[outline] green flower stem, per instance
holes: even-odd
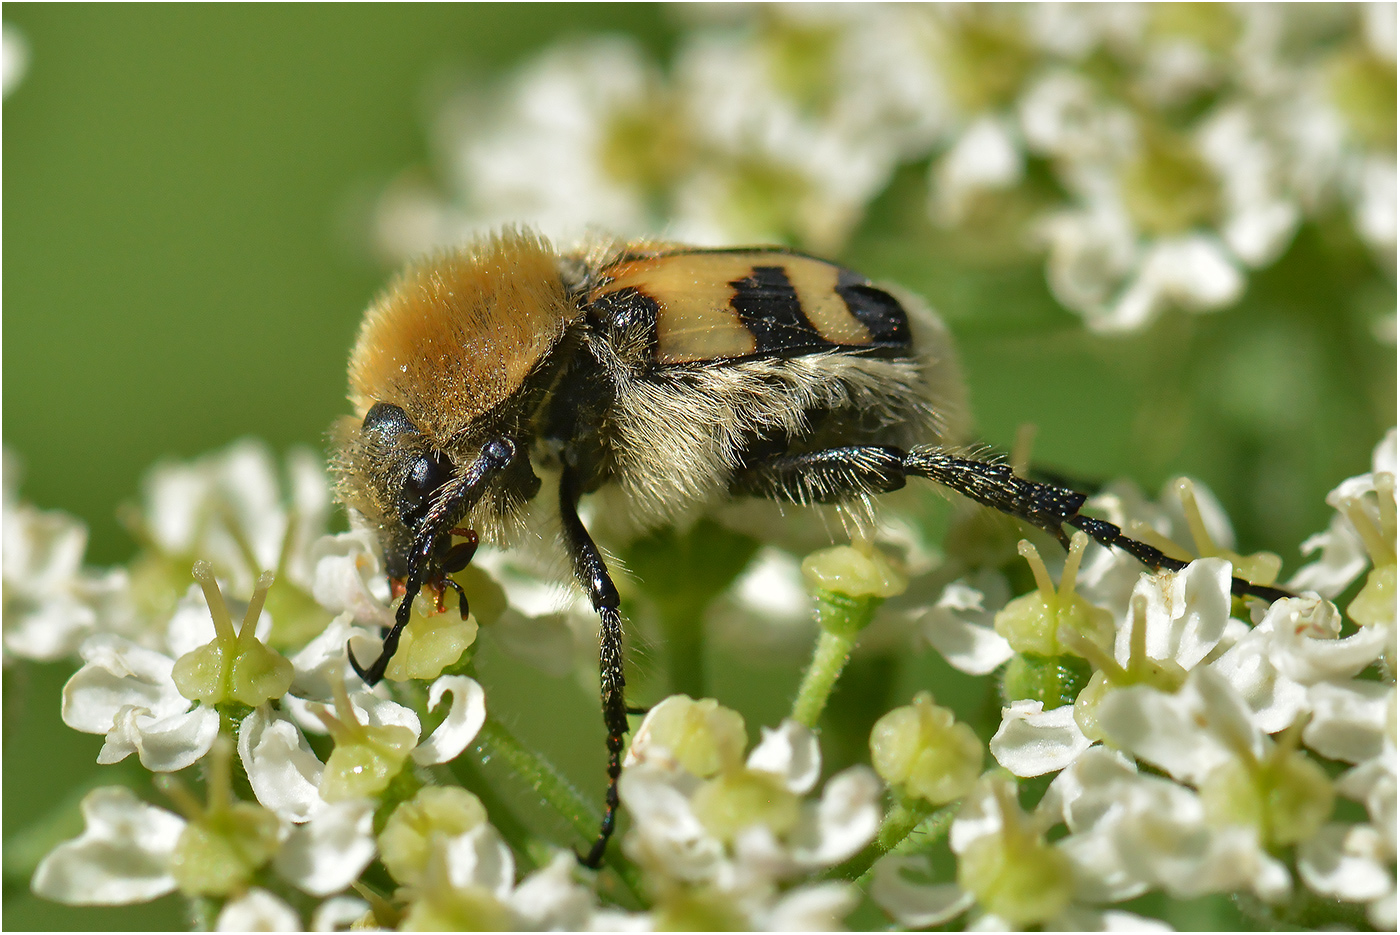
[[[936,810],[929,801],[900,794],[884,820],[876,838],[856,855],[822,875],[824,879],[864,880],[877,860],[892,851],[901,853],[926,846],[942,837],[960,807],[960,803],[955,802]]]
[[[597,834],[602,818],[601,812],[594,808],[555,766],[525,746],[500,723],[488,717],[472,746],[472,750],[483,764],[497,758],[520,780],[538,794],[543,802],[559,814],[590,844]],[[639,872],[629,863],[611,851],[605,858],[605,862],[621,879],[634,898],[641,902],[643,892]]]
[[[821,630],[812,660],[804,674],[792,711],[792,718],[805,726],[815,729],[836,682],[844,669],[856,644],[858,634],[871,620],[882,599],[868,596],[854,597],[818,588],[816,592],[817,604],[817,617]]]
[[[823,630],[820,634],[814,651],[813,658],[805,673],[792,709],[792,718],[810,728],[815,728],[838,678],[849,660],[849,655],[855,644],[855,640]]]

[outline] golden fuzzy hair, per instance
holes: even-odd
[[[404,271],[376,301],[365,317],[349,364],[350,399],[361,418],[376,401],[400,406],[421,430],[444,445],[512,394],[537,362],[559,340],[569,322],[579,314],[561,282],[556,252],[545,240],[530,231],[507,230],[453,252],[427,258]]]

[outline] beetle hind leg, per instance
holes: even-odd
[[[954,456],[930,446],[916,446],[906,451],[897,447],[872,445],[840,447],[799,454],[781,454],[757,460],[737,472],[731,484],[731,492],[805,504],[839,502],[874,493],[884,493],[902,488],[909,476],[926,478],[981,504],[1024,521],[1053,535],[1067,549],[1070,541],[1064,526],[1080,529],[1106,547],[1122,549],[1152,569],[1179,570],[1187,565],[1150,545],[1131,538],[1113,523],[1079,513],[1088,496],[1069,487],[1018,477],[1008,464]],[[1232,578],[1232,593],[1240,596],[1251,595],[1270,601],[1291,595],[1285,590]]]

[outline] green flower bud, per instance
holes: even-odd
[[[683,769],[702,779],[741,766],[747,741],[744,720],[738,712],[720,705],[716,700],[707,698],[696,701],[684,695],[672,695],[651,710],[634,739],[634,756],[644,759],[647,749],[653,746],[667,749]]]
[[[1073,703],[1092,675],[1090,664],[1078,656],[1067,653],[1056,656],[1044,656],[1023,652],[1012,657],[1003,671],[1001,681],[1003,699],[1007,703],[1022,700],[1042,701],[1043,710],[1049,710]]]
[[[386,669],[385,677],[392,681],[402,682],[413,679],[434,680],[448,667],[456,663],[475,641],[478,631],[478,623],[473,615],[464,620],[453,610],[425,615],[421,613],[419,603],[415,602],[409,621],[401,632],[400,644]]]
[[[1374,515],[1365,508],[1363,496],[1344,499],[1338,506],[1352,524],[1362,541],[1373,566],[1361,590],[1347,608],[1347,616],[1360,625],[1395,625],[1397,588],[1396,507],[1394,475],[1388,472],[1376,472],[1374,476],[1376,507]]]
[[[807,556],[802,563],[802,571],[809,585],[815,590],[841,594],[851,597],[870,597],[887,598],[903,593],[909,581],[881,552],[872,548],[863,550],[850,546],[836,546],[815,552]]]
[[[401,931],[445,932],[456,931],[508,931],[516,926],[509,910],[489,891],[478,886],[456,887],[445,885],[416,891],[399,926]]]
[[[1028,541],[1022,539],[1017,548],[1030,566],[1037,582],[1037,590],[1010,601],[994,618],[994,628],[1019,653],[1050,657],[1058,656],[1067,651],[1076,652],[1075,648],[1062,646],[1061,631],[1066,629],[1082,636],[1101,648],[1111,651],[1115,632],[1112,614],[1090,603],[1075,592],[1077,573],[1089,537],[1078,530],[1071,539],[1071,545],[1058,590],[1052,583],[1048,570],[1035,547]]]
[[[175,663],[172,674],[176,686],[184,696],[211,706],[233,701],[252,707],[285,695],[295,674],[291,662],[259,641],[255,634],[256,624],[273,581],[272,572],[266,572],[260,577],[240,629],[236,633],[209,563],[195,562],[193,573],[203,588],[217,632],[213,641],[180,657]]]
[[[1060,913],[1069,905],[1072,895],[1072,871],[1069,859],[1058,849],[1038,838],[1004,833],[984,835],[973,841],[959,856],[957,879],[959,885],[976,896],[980,904],[990,912],[1018,926],[1025,926],[1047,921]]]
[[[208,771],[207,803],[202,806],[174,776],[159,776],[158,783],[189,821],[177,841],[170,863],[170,871],[182,892],[191,897],[202,896],[226,897],[247,890],[255,873],[275,855],[280,845],[280,823],[276,815],[256,803],[234,802],[231,790],[231,743],[221,736],[211,749]]]
[[[1333,99],[1353,131],[1368,144],[1384,147],[1395,147],[1397,130],[1396,115],[1397,95],[1395,62],[1386,60],[1365,49],[1355,49],[1338,57],[1331,69],[1330,82]]]
[[[730,842],[744,829],[759,824],[765,825],[776,835],[781,836],[795,825],[799,816],[799,798],[785,786],[780,777],[763,771],[740,769],[723,773],[701,786],[692,798],[693,811],[706,830],[721,841]]]
[[[1098,706],[1115,685],[1103,671],[1095,671],[1075,700],[1074,719],[1086,738],[1093,742],[1102,742],[1106,737],[1100,728],[1097,716]]]
[[[378,839],[381,861],[400,884],[413,885],[422,879],[430,854],[430,836],[436,833],[450,838],[468,831],[486,822],[487,814],[480,800],[468,790],[454,786],[431,786],[421,789],[411,801],[403,803],[393,811]]]
[[[417,741],[414,731],[407,727],[396,725],[377,726],[360,724],[343,683],[336,679],[333,683],[335,715],[323,710],[316,712],[333,737],[335,746],[327,760],[319,791],[325,801],[334,802],[366,797],[377,797],[387,789],[394,778],[403,768]]]
[[[1347,607],[1347,615],[1359,625],[1366,626],[1385,624],[1394,626],[1396,619],[1397,583],[1397,564],[1391,563],[1387,565],[1374,567],[1367,573],[1364,585]]]
[[[1124,169],[1120,182],[1124,204],[1135,223],[1151,235],[1168,235],[1185,231],[1199,224],[1211,222],[1218,213],[1220,196],[1217,179],[1190,141],[1162,127],[1144,124],[1140,128],[1138,155]]]
[[[733,896],[712,891],[675,888],[662,897],[653,911],[652,924],[655,931],[747,931],[752,925],[737,908]]]
[[[903,786],[908,794],[939,805],[961,798],[974,786],[981,771],[984,752],[982,744],[969,726],[956,720],[949,709],[935,705],[928,691],[915,696],[911,705],[897,708],[887,713],[876,722],[870,737],[872,764],[879,775],[888,783]]]
[[[984,908],[1019,927],[1046,922],[1068,908],[1073,894],[1072,863],[1060,849],[1049,844],[1030,825],[1015,799],[1015,785],[1007,779],[989,774],[1001,815],[1001,826],[997,831],[975,838],[958,855],[957,883],[965,890],[973,894]]]
[[[1200,786],[1200,793],[1207,820],[1214,825],[1244,824],[1256,827],[1265,846],[1287,846],[1312,838],[1332,814],[1336,791],[1323,768],[1296,748],[1296,734],[1301,733],[1301,721],[1262,762],[1256,763],[1243,759],[1231,759],[1211,772]]]
[[[886,598],[902,593],[908,585],[908,578],[892,565],[884,555],[872,548],[863,550],[848,546],[838,546],[811,553],[801,563],[804,577],[817,598],[817,618],[822,629],[851,641],[872,619],[875,611]]]

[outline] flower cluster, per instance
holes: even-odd
[[[1307,562],[1286,583],[1298,595],[1269,603],[1232,596],[1232,576],[1272,583],[1281,571],[1278,556],[1236,554],[1228,521],[1203,485],[1175,481],[1155,505],[1125,485],[1110,485],[1093,506],[1186,565],[1156,574],[1077,535],[1061,565],[1021,542],[1036,587],[1012,599],[1006,567],[934,562],[910,580],[920,555],[863,541],[810,554],[799,571],[816,601],[819,642],[790,716],[750,747],[744,717],[712,699],[670,695],[635,726],[619,784],[625,831],[600,874],[584,870],[561,844],[545,845],[463,760],[498,756],[578,831],[591,834],[599,816],[544,759],[487,717],[486,692],[470,673],[479,633],[562,624],[569,607],[542,608],[524,563],[485,555],[505,589],[480,568],[461,578],[482,621],[421,598],[386,682],[358,690],[345,646],[369,657],[391,611],[377,556],[363,534],[326,532],[326,477],[305,454],[291,455],[287,485],[263,446],[248,441],[190,464],[157,467],[139,520],[143,549],[128,566],[100,574],[82,566],[82,524],[26,506],[7,490],[4,578],[8,658],[74,656],[83,663],[62,692],[65,724],[104,737],[99,764],[137,757],[164,800],[147,802],[126,786],[100,786],[81,802],[85,831],[53,849],[33,869],[34,892],[71,905],[118,905],[184,893],[208,925],[227,930],[304,928],[837,929],[855,912],[882,912],[901,926],[1104,928],[1161,925],[1116,905],[1154,891],[1181,900],[1219,893],[1245,897],[1276,924],[1321,918],[1394,928],[1396,836],[1396,433],[1376,447],[1371,472],[1343,481],[1328,497],[1336,518],[1301,548]],[[901,633],[970,675],[1000,674],[1001,720],[989,742],[925,690],[877,717],[856,763],[832,772],[818,724],[855,646]],[[732,579],[731,608],[775,560],[768,550]],[[188,588],[169,569],[190,552],[202,554]],[[57,641],[33,640],[39,618]]]
[[[1277,260],[1305,219],[1343,214],[1380,263],[1393,269],[1396,241],[1395,6],[1380,3],[1327,9],[1278,5],[1095,4],[971,5],[775,5],[690,15],[668,68],[624,37],[592,38],[557,45],[521,67],[503,86],[466,91],[444,106],[435,128],[445,160],[439,189],[408,180],[387,190],[379,210],[380,243],[396,257],[459,242],[473,231],[524,221],[567,240],[595,228],[626,237],[661,237],[687,243],[783,242],[828,254],[840,251],[902,167],[923,172],[929,223],[992,236],[1004,249],[1044,251],[1048,282],[1057,299],[1100,331],[1137,330],[1169,306],[1199,313],[1227,307],[1243,296],[1249,272]]]

